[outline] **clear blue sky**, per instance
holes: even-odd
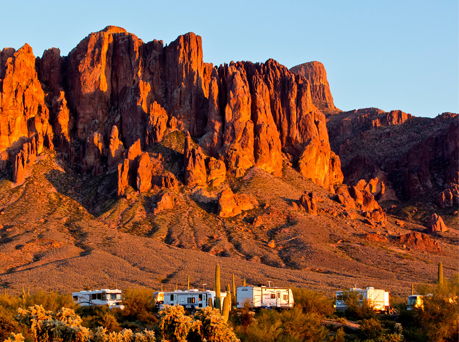
[[[459,71],[458,0],[441,0],[331,1],[288,0],[264,1],[191,1],[134,1],[94,1],[0,0],[0,48],[9,47],[19,48],[25,43],[31,44],[35,54],[41,56],[44,50],[51,47],[59,47],[62,55],[67,55],[84,37],[109,25],[121,26],[146,42],[156,39],[169,43],[180,35],[191,31],[202,36],[205,62],[217,64],[243,60],[263,62],[272,57],[288,67],[317,59],[325,65],[335,105],[342,110],[348,110],[367,107],[377,107],[386,111],[399,109],[417,116],[433,117],[445,111],[459,112]]]

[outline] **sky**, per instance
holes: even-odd
[[[385,111],[400,110],[416,116],[433,117],[443,112],[459,112],[459,2],[455,0],[395,0],[376,1],[302,0],[227,1],[221,0],[155,1],[81,0],[77,1],[25,0],[0,0],[0,49],[11,47],[18,49],[27,42],[33,48],[35,55],[41,56],[47,48],[58,47],[64,57],[85,37],[110,25],[120,26],[147,42],[156,39],[168,44],[186,32],[194,32],[202,37],[204,61],[216,65],[233,61],[263,62],[272,58],[289,68],[310,61],[321,61],[326,68],[331,91],[336,106],[344,111],[375,106]]]

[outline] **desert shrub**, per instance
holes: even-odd
[[[158,321],[155,315],[156,310],[153,295],[153,290],[147,289],[132,289],[128,288],[123,293],[123,305],[125,306],[124,310],[115,309],[114,311],[115,315],[122,326],[126,327],[128,326],[137,330],[143,330],[146,328],[151,328],[158,323]]]
[[[402,312],[399,319],[404,327],[407,341],[430,341],[434,342],[447,341],[458,341],[459,337],[458,333],[459,327],[459,305],[458,301],[459,293],[459,276],[456,275],[453,279],[435,287],[423,286],[424,293],[429,293],[433,295],[423,297],[424,308],[416,308],[410,311],[406,311]]]
[[[197,310],[193,317],[195,321],[201,322],[200,330],[200,336],[198,336],[194,339],[189,339],[189,341],[201,341],[204,339],[209,342],[226,342],[237,341],[237,338],[233,331],[229,326],[223,317],[218,309],[212,309],[211,307],[207,307],[203,310]]]
[[[362,296],[355,292],[344,292],[343,295],[347,308],[345,311],[345,315],[347,319],[354,320],[360,320],[367,319],[376,318],[376,313],[373,309],[370,304],[366,299],[362,299]]]
[[[182,342],[186,341],[195,342],[201,341],[216,342],[235,342],[239,341],[233,331],[228,325],[221,315],[219,310],[208,307],[203,310],[197,310],[193,316],[186,315],[185,309],[181,306],[170,306],[166,305],[164,309],[159,312],[160,318],[159,326],[162,334],[163,339],[172,342]]]
[[[6,310],[0,307],[0,341],[3,341],[8,338],[11,334],[12,333],[17,332],[17,322],[15,321],[13,316]]]
[[[77,308],[77,312],[82,318],[82,325],[88,328],[93,329],[101,326],[105,327],[108,331],[113,332],[119,332],[121,329],[120,324],[119,324],[114,312],[107,306],[85,306]]]
[[[304,313],[301,307],[295,307],[294,309],[281,311],[271,310],[261,310],[255,317],[252,324],[244,329],[241,327],[236,327],[237,332],[242,341],[246,342],[259,341],[281,341],[285,342],[304,341],[322,341],[326,339],[327,333],[326,328],[321,325],[321,315],[314,313]]]
[[[314,313],[322,315],[331,315],[334,313],[333,300],[322,293],[306,289],[294,289],[292,290],[294,297],[295,303],[295,307],[301,307],[305,313]]]
[[[40,290],[31,295],[23,294],[23,307],[30,307],[36,305],[41,305],[46,310],[57,311],[64,307],[66,308],[75,309],[77,308],[77,304],[72,300],[72,296],[69,294],[59,294],[53,291],[47,292]]]

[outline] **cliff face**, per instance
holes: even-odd
[[[368,181],[376,179],[385,183],[386,190],[392,191],[391,195],[381,197],[385,199],[413,199],[425,193],[432,193],[432,200],[440,192],[454,184],[458,184],[459,164],[458,118],[457,114],[445,113],[434,119],[413,117],[409,114],[399,111],[385,112],[375,108],[368,108],[329,116],[327,124],[330,133],[332,149],[338,153],[341,159],[344,176],[344,181],[348,184],[356,184],[362,179]]]
[[[67,57],[61,57],[58,49],[47,50],[36,62],[29,45],[17,51],[6,49],[1,54],[0,76],[2,87],[2,112],[0,118],[0,151],[9,148],[22,137],[27,138],[34,134],[56,134],[54,141],[71,162],[82,165],[82,173],[96,169],[99,174],[108,157],[111,169],[114,162],[111,144],[111,134],[116,126],[121,144],[127,149],[139,139],[143,149],[161,140],[166,131],[179,130],[199,139],[199,144],[208,155],[224,161],[228,170],[238,177],[251,167],[256,166],[276,175],[281,175],[283,159],[291,161],[305,177],[326,188],[343,178],[335,156],[331,156],[325,117],[315,104],[322,108],[334,108],[324,68],[320,63],[313,63],[308,73],[297,75],[272,59],[262,64],[242,62],[216,67],[203,62],[201,37],[191,33],[179,37],[167,47],[155,40],[146,44],[134,35],[118,27],[110,26],[99,32],[92,33],[78,44]],[[94,137],[97,137],[97,148],[93,148]]]

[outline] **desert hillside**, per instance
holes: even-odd
[[[277,286],[305,287],[329,293],[356,285],[383,288],[398,294],[408,294],[411,283],[432,283],[437,277],[437,264],[442,261],[446,278],[458,272],[458,114],[446,113],[434,119],[416,117],[400,111],[386,112],[373,108],[344,112],[334,106],[324,67],[320,62],[305,63],[290,70],[272,59],[264,63],[240,62],[214,66],[203,61],[201,37],[189,32],[168,45],[156,40],[146,43],[122,28],[110,26],[86,37],[65,57],[54,47],[37,58],[28,44],[18,49],[4,48],[0,53],[0,287],[16,292],[25,287],[69,292],[83,288],[122,287],[175,288],[175,284],[185,285],[188,274],[194,287],[213,287],[215,263],[222,265],[222,282],[230,282],[231,273],[253,285],[272,281]]]

